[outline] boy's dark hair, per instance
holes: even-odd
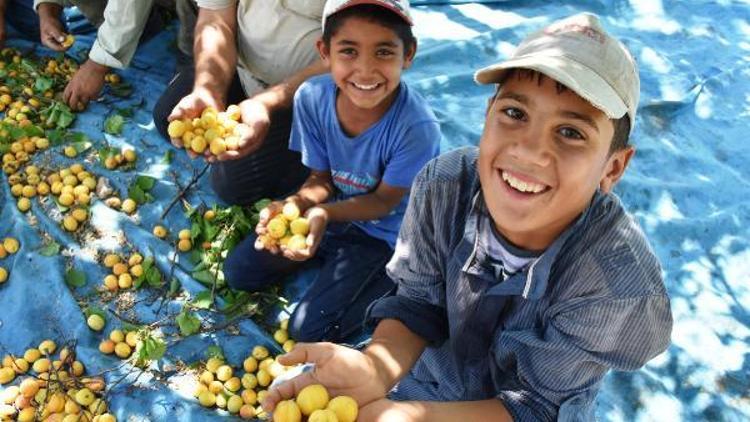
[[[392,30],[402,40],[405,54],[415,47],[417,42],[413,34],[411,26],[395,13],[381,6],[367,4],[349,7],[328,17],[326,20],[322,38],[326,46],[330,47],[331,38],[335,35],[347,19],[354,17],[362,18],[380,25]]]
[[[610,119],[614,127],[614,132],[609,151],[610,154],[627,147],[628,145],[631,124],[629,116],[626,113],[623,117],[616,119]],[[498,83],[498,89],[495,94],[496,96],[501,86],[510,78],[514,76],[520,79],[532,80],[536,79],[540,85],[547,76],[540,72],[532,69],[514,68],[506,72]],[[567,86],[555,80],[558,94],[571,90]]]

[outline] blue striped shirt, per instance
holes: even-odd
[[[389,395],[395,400],[468,401],[498,398],[517,421],[593,420],[594,398],[608,369],[635,370],[668,347],[672,323],[669,301],[661,276],[661,267],[642,232],[615,195],[597,192],[588,208],[544,251],[526,267],[502,280],[498,279],[498,263],[491,259],[477,228],[480,221],[490,218],[482,197],[476,168],[477,148],[465,148],[442,155],[428,163],[415,180],[393,258],[386,269],[398,285],[397,295],[374,302],[367,315],[372,322],[385,318],[396,318],[430,343],[415,365]]]

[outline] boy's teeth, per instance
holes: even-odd
[[[507,182],[510,186],[519,191],[527,193],[539,193],[545,189],[544,185],[537,184],[530,182],[526,182],[516,178],[503,170],[502,175],[503,180]]]
[[[355,83],[353,83],[358,89],[367,90],[372,90],[376,88],[379,84],[363,85]]]

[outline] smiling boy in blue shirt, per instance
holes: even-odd
[[[317,46],[321,57],[330,70],[330,74],[312,78],[300,86],[295,96],[290,148],[301,153],[303,163],[312,172],[297,193],[270,205],[261,212],[258,234],[266,233],[265,224],[282,210],[284,202],[295,203],[309,221],[310,230],[304,250],[265,248],[259,237],[250,237],[237,246],[225,263],[224,274],[231,287],[244,290],[258,290],[300,268],[301,263],[314,257],[323,263],[319,272],[290,317],[290,334],[297,341],[340,341],[361,330],[366,309],[372,302],[393,290],[395,284],[385,275],[385,265],[393,252],[413,179],[424,165],[438,154],[441,135],[436,117],[421,96],[401,81],[401,72],[411,66],[417,46],[411,27],[408,2],[403,0],[328,0],[323,11],[323,35]]]
[[[368,316],[378,323],[370,344],[363,352],[328,343],[299,344],[279,362],[287,365],[305,361],[316,363],[315,368],[274,389],[263,406],[268,409],[309,383],[323,383],[333,395],[350,394],[362,406],[359,421],[513,421],[593,420],[595,397],[608,370],[636,370],[668,347],[672,318],[660,266],[643,233],[612,191],[635,151],[628,142],[638,103],[639,81],[635,62],[623,45],[604,31],[595,15],[581,14],[557,22],[525,39],[510,59],[476,72],[477,82],[498,84],[490,103],[479,147],[455,150],[431,161],[415,179],[410,202],[388,272],[398,284],[397,295],[374,302]]]

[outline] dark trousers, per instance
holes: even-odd
[[[39,19],[33,7],[33,0],[10,0],[6,6],[5,16],[6,28],[10,37],[17,37],[40,43],[40,38]]]
[[[240,159],[218,162],[211,166],[211,185],[218,196],[224,201],[230,204],[248,205],[261,198],[279,198],[294,192],[307,178],[309,171],[301,162],[300,153],[289,150],[288,144],[292,121],[291,110],[286,110],[271,115],[271,126],[261,148],[253,153]],[[168,139],[167,128],[167,118],[176,104],[192,91],[194,80],[194,69],[192,65],[179,66],[177,73],[155,105],[153,115],[155,126],[164,139]],[[227,97],[227,104],[237,104],[246,98],[238,77],[235,73]]]
[[[255,234],[242,241],[227,258],[224,265],[225,279],[231,287],[239,290],[258,291],[307,265],[321,265],[318,274],[296,307],[289,320],[290,336],[297,341],[313,342],[320,341],[340,342],[361,331],[366,309],[372,302],[393,292],[396,286],[385,273],[385,266],[393,252],[387,243],[368,235],[352,224],[331,224],[312,263],[299,263],[267,252],[254,250]]]

